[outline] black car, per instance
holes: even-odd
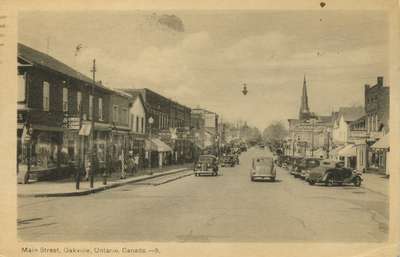
[[[236,155],[228,154],[230,155],[226,155],[221,158],[221,166],[224,167],[234,167],[237,163]]]
[[[300,157],[294,156],[296,157],[291,158],[291,160],[289,164],[290,175],[291,174],[295,176],[295,177],[298,176],[298,167],[300,164],[300,163],[304,158],[305,157]]]
[[[322,183],[327,186],[340,185],[348,184],[352,184],[357,187],[361,186],[363,180],[360,173],[356,171],[349,168],[344,167],[344,162],[338,162],[330,160],[324,160],[319,167],[316,167],[309,172],[308,182],[311,186],[317,183]]]
[[[218,163],[217,158],[213,155],[200,155],[198,161],[195,163],[194,168],[194,172],[195,176],[206,175],[218,176]]]
[[[310,170],[311,169],[319,166],[320,164],[320,159],[316,158],[306,158],[302,160],[298,166],[299,177],[306,180],[309,174]]]

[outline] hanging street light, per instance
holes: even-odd
[[[243,90],[242,91],[243,95],[247,95],[248,92],[246,83],[244,83],[243,86]]]

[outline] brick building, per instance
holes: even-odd
[[[94,96],[91,95],[92,85],[92,80],[86,76],[78,72],[52,57],[22,44],[18,44],[18,125],[17,136],[18,142],[17,146],[18,161],[22,170],[27,169],[28,163],[32,172],[46,171],[63,168],[72,163],[76,164],[88,154],[92,142],[90,137],[91,125],[90,120],[95,119],[95,138],[102,133],[110,131],[109,126],[109,112],[108,107],[112,91],[98,83],[94,84]]]
[[[193,160],[192,151],[193,146],[190,137],[191,109],[153,91],[144,87],[143,89],[122,89],[133,96],[140,95],[143,99],[146,115],[145,125],[147,129],[147,134],[151,133],[153,142],[147,144],[147,155],[151,146],[151,161],[153,166],[160,166],[175,163],[181,163]],[[154,124],[149,124],[150,117],[152,118]]]

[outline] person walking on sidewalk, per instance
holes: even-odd
[[[128,157],[126,161],[127,161],[127,169],[128,173],[132,175],[134,171],[134,164],[133,155],[133,151],[129,151],[129,153]]]
[[[139,156],[137,153],[134,157],[134,173],[136,174],[138,172],[139,164]]]
[[[120,179],[125,179],[126,177],[125,167],[125,163],[124,150],[121,150],[121,152],[119,158],[120,165],[121,169],[121,175]]]
[[[91,164],[89,156],[87,154],[84,156],[84,160],[85,176],[85,180],[88,181],[89,179],[90,172],[91,166]]]

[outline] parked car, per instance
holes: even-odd
[[[236,163],[236,159],[235,155],[229,154],[230,155],[226,155],[221,158],[221,166],[224,167],[234,167]]]
[[[296,178],[298,175],[298,166],[302,160],[303,159],[305,158],[301,157],[296,156],[292,158],[290,163],[289,166],[290,174],[294,175]]]
[[[363,180],[361,173],[356,171],[349,168],[344,167],[344,163],[342,161],[325,160],[321,161],[321,165],[310,170],[308,182],[311,186],[317,183],[322,183],[328,186],[349,184],[353,184],[355,186],[360,187]]]
[[[257,157],[252,160],[252,166],[250,174],[250,177],[251,181],[260,180],[265,180],[267,179],[271,181],[275,181],[276,177],[276,170],[273,159],[272,157]]]
[[[218,171],[219,171],[217,158],[213,155],[200,155],[198,160],[195,164],[194,168],[194,172],[195,176],[206,175],[218,176]]]
[[[288,162],[291,157],[292,156],[286,155],[278,155],[278,157],[276,161],[277,166],[282,167],[286,167]]]
[[[240,163],[239,155],[237,154],[234,155],[235,159],[235,164],[237,165],[241,164]]]
[[[306,180],[309,175],[310,169],[316,167],[318,167],[320,164],[320,160],[317,158],[305,158],[299,163],[298,167],[299,177]]]

